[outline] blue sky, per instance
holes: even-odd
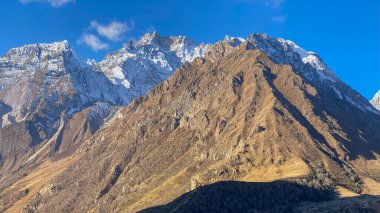
[[[137,39],[146,32],[155,30],[162,35],[186,35],[198,42],[215,42],[224,38],[226,34],[236,36],[245,37],[254,32],[264,32],[275,37],[282,37],[293,41],[305,49],[317,52],[339,77],[346,83],[369,99],[380,89],[380,0],[374,0],[222,0],[134,0],[11,0],[1,1],[0,14],[0,54],[4,53],[10,48],[30,43],[49,42],[67,39],[80,55],[85,58],[94,58],[99,61],[106,54],[119,48],[129,39]]]

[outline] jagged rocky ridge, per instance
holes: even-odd
[[[136,45],[130,43],[120,50],[105,57],[103,61],[86,65],[75,53],[66,41],[49,44],[35,44],[12,49],[5,54],[0,60],[1,86],[1,110],[4,117],[3,126],[24,120],[29,115],[35,113],[42,102],[50,102],[54,104],[58,102],[65,102],[66,108],[70,115],[92,102],[101,101],[109,102],[115,105],[126,105],[134,98],[145,94],[150,88],[169,77],[177,67],[186,61],[191,61],[196,57],[203,57],[204,45],[197,45],[187,37],[160,37],[156,32],[151,35],[146,33]],[[72,99],[73,105],[58,99],[65,98]],[[62,109],[54,113],[59,115]]]
[[[174,70],[185,62],[191,62],[197,57],[203,57],[207,49],[208,45],[201,44],[197,44],[189,38],[182,36],[161,37],[155,32],[151,34],[147,33],[135,44],[131,41],[123,48],[113,53],[106,56],[101,62],[93,64],[93,68],[104,73],[107,77],[120,91],[120,93],[127,104],[136,97],[146,94],[147,91],[173,74]]]
[[[97,107],[100,101],[112,108],[106,108],[111,112],[115,106],[125,106],[136,97],[143,95],[152,87],[170,76],[178,66],[185,62],[204,55],[205,45],[198,45],[190,39],[182,36],[174,37],[162,37],[155,33],[144,35],[137,44],[130,43],[118,51],[107,56],[99,63],[84,63],[66,41],[47,44],[34,44],[12,49],[5,54],[0,60],[0,105],[1,125],[5,127],[0,135],[12,135],[11,129],[24,132],[27,136],[23,141],[11,143],[5,139],[1,144],[0,154],[4,160],[10,153],[23,152],[32,148],[39,150],[48,143],[57,143],[56,138],[68,120],[72,118],[73,114],[81,111],[88,106]],[[114,113],[104,113],[99,116],[105,115],[109,116]],[[104,111],[103,107],[100,111]]]
[[[136,97],[144,94],[155,85],[171,76],[174,70],[186,61],[191,61],[197,57],[203,57],[211,45],[197,44],[190,39],[182,36],[174,37],[161,37],[155,32],[144,36],[134,45],[131,41],[123,48],[107,56],[100,63],[93,63],[89,66],[82,62],[66,41],[49,44],[36,44],[12,49],[3,56],[0,63],[1,69],[0,115],[3,126],[22,121],[39,111],[44,111],[44,122],[34,128],[42,129],[45,131],[43,139],[51,137],[59,125],[61,112],[65,111],[69,116],[94,102],[102,101],[117,105],[126,105]],[[277,63],[290,64],[298,72],[312,82],[319,82],[327,89],[335,92],[338,97],[364,110],[370,110],[377,112],[364,98],[341,82],[322,60],[314,53],[305,51],[294,43],[283,39],[275,39],[264,34],[253,34],[246,39],[255,47],[261,50]],[[225,37],[233,47],[245,41],[245,39],[232,37]],[[64,103],[64,106],[60,106],[56,103]],[[49,112],[43,110],[49,106]]]
[[[116,197],[125,198],[118,192],[130,193],[135,200],[124,200],[133,210],[168,201],[181,193],[198,186],[229,178],[245,178],[249,171],[270,165],[281,168],[284,162],[296,159],[320,175],[315,181],[325,178],[326,188],[336,183],[358,192],[363,189],[356,173],[352,167],[352,159],[362,167],[368,166],[360,158],[377,159],[379,134],[373,133],[379,125],[378,112],[361,96],[339,80],[317,55],[303,50],[292,42],[281,39],[275,39],[263,34],[253,34],[246,39],[227,37],[225,41],[210,45],[196,44],[186,37],[162,37],[154,33],[147,34],[136,44],[130,43],[124,48],[106,57],[103,61],[89,65],[82,63],[70,48],[58,53],[24,63],[37,63],[38,71],[49,73],[48,69],[39,69],[58,64],[52,71],[63,65],[65,71],[55,76],[53,85],[39,93],[46,99],[37,101],[40,105],[35,109],[26,104],[29,114],[10,125],[5,125],[1,131],[2,137],[8,139],[15,136],[10,129],[17,130],[16,125],[23,131],[16,139],[23,142],[31,140],[27,133],[36,132],[39,138],[52,142],[47,152],[56,160],[65,160],[67,156],[80,159],[64,173],[44,188],[38,197],[34,197],[27,210],[46,209],[52,204],[63,211],[73,208],[80,203],[84,208],[108,209],[112,206],[123,209],[123,202],[111,201]],[[156,190],[155,184],[167,182],[170,175],[179,175],[179,191],[162,198],[153,193],[153,198],[141,198],[140,192]],[[30,126],[41,123],[58,100],[64,100],[54,113],[56,125],[49,134],[40,134],[46,126]],[[192,166],[186,168],[185,173],[192,177],[184,180],[180,170],[174,169],[167,174],[161,174],[168,162],[175,162],[183,154],[186,158],[171,166],[185,169],[182,165],[200,164],[197,169]],[[173,77],[156,87],[145,98],[136,100],[126,108],[120,106],[126,105],[137,96],[143,95],[153,86],[171,76],[175,69],[187,61],[192,61],[197,57],[205,57],[190,64],[185,63]],[[35,149],[25,153],[21,161],[33,163],[29,159],[39,153],[46,143],[39,139],[39,143],[25,144]],[[4,189],[19,180],[21,169],[13,175],[4,173],[1,185]],[[0,111],[5,115],[13,115],[13,106],[4,100]],[[2,149],[14,153],[15,149],[7,147],[7,142],[0,141]],[[22,65],[11,65],[0,71],[0,75]],[[75,192],[71,199],[63,199],[68,192],[65,188]],[[0,194],[0,200],[12,199],[12,194]],[[85,88],[97,88],[95,95]],[[280,149],[276,149],[276,140],[281,141]],[[147,183],[142,182],[141,177],[152,181]],[[358,117],[356,121],[349,120],[350,116]],[[264,153],[252,158],[253,153]],[[12,167],[14,162],[2,165]],[[99,178],[94,180],[86,179],[94,176]],[[236,146],[230,141],[238,141]],[[135,168],[144,168],[140,172]],[[317,177],[310,177],[307,182]],[[58,200],[66,202],[57,204]],[[226,168],[218,167],[225,164]],[[159,166],[152,168],[159,162]]]

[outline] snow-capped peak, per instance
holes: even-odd
[[[4,115],[16,122],[22,121],[28,116],[40,110],[44,111],[51,122],[57,122],[56,118],[62,111],[73,112],[90,103],[98,100],[105,101],[117,104],[120,98],[116,96],[115,91],[109,81],[104,74],[91,70],[89,65],[82,61],[66,40],[60,42],[36,44],[32,44],[10,49],[0,60],[0,101],[8,106],[12,109]],[[46,125],[54,125],[50,123]]]
[[[278,38],[278,42],[279,41],[284,44],[286,44],[292,47],[294,51],[298,53],[299,54],[301,58],[303,58],[307,57],[311,55],[317,55],[313,52],[309,51],[307,51],[303,49],[295,43],[293,41],[282,39],[284,38]]]
[[[126,45],[126,49],[146,47],[149,48],[159,48],[164,51],[175,51],[183,47],[187,47],[196,46],[198,45],[193,40],[188,37],[184,36],[160,36],[156,31],[152,33],[147,33],[141,37],[139,41],[138,41],[135,46],[132,42],[130,42]]]
[[[224,40],[225,41],[231,42],[238,41],[242,43],[246,41],[244,38],[238,37],[234,37],[229,35],[225,35]]]
[[[287,45],[291,47],[294,52],[298,53],[304,63],[307,63],[311,65],[318,70],[324,71],[330,69],[325,65],[317,54],[313,52],[304,50],[292,41],[288,40],[285,40],[281,38],[279,38],[278,41],[285,45]]]
[[[368,111],[376,113],[379,113],[366,99],[341,81],[335,74],[322,60],[316,53],[304,50],[294,42],[280,38],[278,39],[273,38],[265,34],[259,33],[254,33],[247,38],[247,41],[251,44],[251,48],[255,49],[259,49],[265,53],[275,62],[279,64],[290,64],[296,72],[306,79],[310,81],[313,85],[329,91],[339,99],[353,105],[363,111]]]
[[[87,59],[86,62],[87,65],[90,66],[95,66],[99,63],[95,60],[93,59]]]
[[[10,49],[7,53],[3,55],[2,59],[12,60],[16,60],[21,56],[28,56],[28,59],[33,58],[35,59],[33,60],[39,60],[52,54],[54,54],[54,55],[69,51],[71,50],[71,48],[67,40],[51,43],[49,43],[31,44],[20,47]]]
[[[207,45],[202,44],[198,44],[189,38],[184,36],[161,36],[156,32],[146,34],[135,44],[128,42],[125,47],[117,51],[106,56],[99,64],[98,69],[104,73],[112,83],[118,87],[119,94],[123,95],[127,103],[137,96],[143,95],[155,85],[171,76],[175,69],[182,65],[185,62],[190,62],[197,57],[203,57]]]
[[[329,81],[338,81],[338,78],[336,76],[322,60],[318,55],[313,52],[307,51],[303,49],[293,42],[282,38],[276,39],[271,37],[266,34],[260,33],[254,33],[248,37],[248,41],[253,44],[254,48],[258,48],[264,52],[273,60],[277,63],[289,64],[297,66],[308,65],[314,68],[306,72],[305,69],[299,70],[303,76],[310,80]]]
[[[20,47],[12,48],[11,51],[12,53],[12,50],[22,50],[26,51],[32,49],[38,48],[42,50],[49,51],[54,51],[58,52],[67,50],[71,49],[71,48],[68,41],[66,40],[64,40],[62,41],[50,43],[42,43],[28,44]],[[27,52],[23,52],[23,53],[27,54]]]
[[[33,69],[41,65],[41,63],[46,63],[48,67],[47,67],[46,71],[53,70],[62,69],[56,66],[65,63],[68,67],[72,66],[75,67],[77,66],[84,67],[88,66],[85,60],[84,60],[76,53],[67,40],[62,40],[64,41],[49,43],[44,43],[30,44],[19,47],[13,48],[3,55],[0,59],[3,64],[14,64],[24,65],[28,64],[29,70],[35,70]]]
[[[236,47],[240,45],[240,44],[245,42],[246,40],[240,37],[233,37],[229,35],[226,35],[224,39],[224,41],[225,41],[229,42],[232,47]]]
[[[155,31],[152,33],[147,33],[143,35],[137,43],[138,46],[150,44],[152,44],[157,37],[159,37],[158,33]]]

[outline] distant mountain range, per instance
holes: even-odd
[[[132,212],[143,210],[149,212],[218,212],[233,207],[219,203],[232,202],[242,212],[283,212],[307,208],[298,205],[304,202],[318,202],[332,200],[337,193],[343,196],[364,193],[380,195],[380,93],[370,102],[339,79],[317,54],[303,49],[291,41],[273,38],[265,34],[253,34],[245,38],[226,36],[225,40],[212,44],[198,44],[184,36],[161,36],[155,32],[146,34],[136,43],[128,42],[125,47],[108,55],[100,62],[81,59],[66,41],[47,44],[33,44],[11,49],[0,58],[0,211],[19,212],[78,212],[89,211],[100,212],[121,211]],[[265,194],[260,184],[245,186],[246,182],[267,182],[278,181],[268,185],[287,203],[279,203],[266,198],[271,205],[257,204],[253,199],[243,203],[239,196],[259,200],[243,187]],[[352,200],[354,206],[369,199],[365,197]],[[215,196],[216,192],[224,194],[223,189],[237,196]],[[235,190],[234,183],[223,183],[223,181],[240,181]],[[376,198],[370,197],[371,202],[380,202]],[[208,199],[213,204],[208,210]],[[294,196],[285,199],[289,192]],[[156,207],[174,201],[169,205]]]

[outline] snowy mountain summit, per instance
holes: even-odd
[[[42,137],[36,140],[43,140],[52,137],[62,124],[75,113],[91,105],[100,106],[97,102],[104,102],[113,106],[125,106],[136,97],[144,95],[149,89],[171,76],[175,69],[185,62],[190,61],[197,57],[203,57],[206,45],[197,44],[187,37],[181,36],[162,37],[156,33],[146,34],[135,44],[131,42],[121,49],[105,57],[103,61],[98,63],[92,60],[84,61],[78,56],[67,41],[56,42],[48,44],[33,44],[11,49],[0,58],[0,127],[21,122],[28,122],[29,127],[43,131]]]
[[[67,119],[74,113],[89,105],[98,101],[103,101],[118,105],[120,102],[115,89],[106,77],[101,73],[94,71],[80,59],[70,46],[67,41],[46,44],[34,44],[16,48],[10,50],[0,58],[0,81],[1,125],[4,126],[25,121],[31,129],[39,129],[45,133],[39,135],[40,139],[45,139],[51,137],[62,123],[61,118]]]
[[[185,62],[190,62],[197,57],[203,57],[208,45],[201,44],[197,44],[188,37],[180,36],[173,36],[167,37],[161,36],[156,32],[146,34],[135,44],[131,41],[123,48],[106,56],[103,61],[94,66],[94,69],[103,72],[118,89],[125,103],[129,103],[134,98],[145,94],[150,89],[173,74],[174,71]]]
[[[71,47],[67,41],[58,42],[47,44],[33,44],[11,49],[0,58],[0,100],[2,104],[1,116],[8,117],[4,125],[24,120],[29,115],[43,108],[43,106],[49,103],[56,105],[60,102],[72,102],[72,104],[65,103],[62,109],[71,112],[78,111],[83,107],[98,101],[103,101],[118,105],[126,105],[137,96],[144,95],[150,88],[169,77],[177,67],[186,61],[191,61],[197,57],[203,57],[205,45],[198,45],[190,39],[184,36],[172,37],[162,37],[156,33],[146,34],[134,45],[131,41],[123,48],[107,56],[100,63],[90,60],[84,63]]]
[[[319,87],[328,93],[334,93],[337,98],[343,103],[347,103],[353,105],[362,111],[368,111],[374,113],[380,113],[362,96],[339,79],[335,74],[316,53],[309,51],[303,49],[294,42],[280,38],[277,39],[262,33],[254,33],[245,40],[250,44],[252,49],[259,49],[268,55],[275,63],[282,64],[287,64],[291,65],[295,72],[296,72],[306,80],[310,82],[313,86]]]

